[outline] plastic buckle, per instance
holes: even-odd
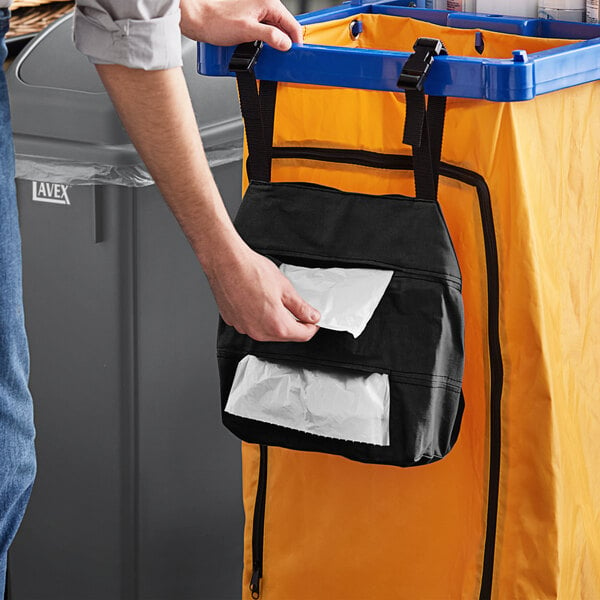
[[[414,53],[410,55],[403,67],[397,83],[398,87],[407,90],[413,90],[422,91],[424,82],[433,61],[434,57],[448,54],[443,44],[440,40],[432,38],[418,38],[413,47]]]
[[[233,54],[229,64],[228,69],[233,72],[239,72],[250,71],[253,67],[263,46],[263,41],[258,41],[243,43],[238,45]]]

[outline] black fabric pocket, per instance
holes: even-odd
[[[459,265],[438,202],[397,196],[374,196],[350,193],[312,184],[253,182],[249,187],[235,222],[237,230],[251,248],[280,262],[309,267],[365,267],[394,270],[394,275],[382,299],[362,334],[355,338],[349,333],[322,329],[307,343],[258,342],[238,333],[220,320],[218,336],[218,356],[223,410],[226,405],[239,361],[249,354],[273,362],[308,368],[333,370],[337,373],[382,373],[388,375],[390,384],[389,445],[383,446],[328,438],[223,412],[223,424],[244,441],[301,450],[333,453],[363,462],[407,466],[425,464],[438,460],[450,451],[457,437],[464,405],[461,390],[464,360],[463,339],[464,322]]]

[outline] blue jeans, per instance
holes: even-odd
[[[6,554],[22,519],[30,494],[36,470],[32,402],[28,388],[29,360],[23,313],[21,268],[21,249],[14,177],[14,156],[7,85],[4,73],[0,68],[0,598],[4,591],[6,571]],[[9,25],[9,11],[0,8],[0,66],[4,63],[7,52],[4,37]]]

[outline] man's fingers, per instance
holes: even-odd
[[[316,334],[319,329],[319,327],[313,324],[296,321],[289,313],[282,317],[279,331],[277,331],[274,341],[305,342],[309,340]]]
[[[281,51],[286,51],[290,49],[292,44],[292,40],[289,36],[276,26],[261,23],[257,23],[253,29],[253,37],[265,42],[274,48]]]
[[[268,326],[264,321],[260,323],[254,322],[246,329],[238,325],[234,328],[240,333],[244,333],[255,340],[261,342],[305,342],[311,339],[318,331],[319,327],[313,324],[299,322],[287,310],[282,310]]]
[[[314,324],[318,322],[320,318],[319,312],[302,299],[293,288],[290,292],[283,297],[283,301],[284,305],[301,323]]]
[[[303,40],[303,34],[302,27],[291,13],[281,4],[280,10],[277,11],[272,18],[267,18],[264,22],[272,23],[287,34],[291,39],[293,43],[301,44]]]
[[[304,323],[296,322],[292,325],[288,336],[286,336],[286,341],[305,342],[309,340],[316,334],[319,329],[319,327],[315,325]]]
[[[263,320],[261,323],[254,321],[246,328],[245,333],[257,341],[290,342],[305,342],[311,339],[320,328],[315,324],[320,318],[319,313],[298,296],[293,289],[294,300],[288,301],[276,308],[271,315],[270,324]],[[240,332],[240,325],[235,328]]]

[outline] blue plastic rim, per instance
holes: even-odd
[[[539,95],[600,79],[600,25],[515,17],[450,12],[421,8],[408,0],[379,1],[364,3],[360,0],[351,0],[336,7],[301,15],[298,20],[304,26],[368,13],[407,17],[456,28],[481,29],[526,36],[585,40],[557,48],[531,54],[516,48],[511,59],[494,59],[451,56],[435,57],[425,84],[425,92],[429,94],[507,102],[529,100]],[[409,53],[313,45],[295,45],[287,52],[280,52],[266,45],[261,52],[255,67],[257,78],[265,80],[384,91],[398,91],[397,80]],[[198,43],[198,72],[205,75],[220,76],[234,76],[227,68],[235,47],[220,47]]]

